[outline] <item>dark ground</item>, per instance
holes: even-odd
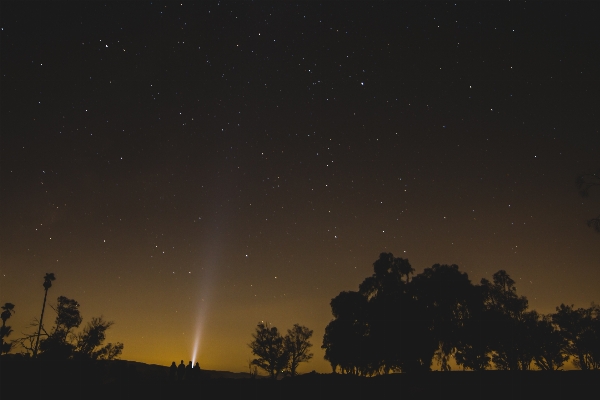
[[[0,367],[0,399],[167,399],[291,399],[372,399],[376,398],[395,399],[524,399],[599,398],[600,371],[568,371],[546,372],[541,371],[513,372],[506,371],[464,372],[433,372],[421,374],[395,374],[370,378],[362,378],[353,376],[312,373],[277,381],[243,378],[239,379],[218,377],[221,373],[206,371],[202,379],[195,381],[169,381],[168,368],[124,361],[100,362],[66,361],[62,362],[8,358],[2,357]]]

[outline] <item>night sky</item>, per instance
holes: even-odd
[[[600,63],[599,2],[472,3],[412,2],[351,3],[107,2],[1,2],[1,112],[0,303],[14,302],[16,313],[9,321],[16,339],[41,312],[43,275],[52,271],[57,278],[47,296],[53,305],[60,294],[78,300],[85,323],[99,314],[115,322],[106,341],[125,343],[123,359],[166,365],[191,359],[196,345],[201,368],[246,372],[251,353],[247,345],[258,322],[267,321],[284,331],[297,323],[313,328],[314,359],[299,370],[330,372],[320,347],[325,327],[332,318],[329,302],[342,290],[356,290],[382,251],[408,259],[418,274],[435,263],[458,265],[476,283],[503,268],[516,280],[518,293],[528,297],[530,308],[547,314],[562,302],[584,308],[600,300],[600,237],[585,221],[600,214],[600,190],[581,198],[575,183],[578,175],[600,169]],[[51,310],[45,317],[46,327],[55,320]]]

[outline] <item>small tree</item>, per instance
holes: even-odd
[[[288,365],[289,355],[285,347],[284,339],[280,334],[277,328],[261,322],[257,325],[255,333],[251,334],[254,340],[248,344],[256,358],[252,360],[253,364],[267,372],[272,379],[276,379],[279,373]]]
[[[41,340],[39,348],[39,357],[55,359],[67,359],[71,357],[75,348],[72,342],[75,336],[72,330],[80,325],[82,321],[82,317],[79,310],[79,304],[76,300],[68,298],[64,296],[58,296],[56,308],[52,307],[57,314],[55,321],[55,326],[45,339]]]
[[[92,353],[94,358],[100,360],[110,360],[117,359],[121,354],[123,350],[124,346],[122,343],[118,342],[115,344],[109,343],[103,347],[96,351]]]
[[[101,347],[106,337],[106,331],[115,323],[111,321],[105,321],[102,316],[92,318],[92,321],[88,323],[81,333],[77,335],[77,341],[75,349],[77,355],[84,358],[97,359],[113,359],[117,357],[121,354],[123,348],[123,344],[118,342],[114,345],[110,343],[103,347]]]
[[[552,315],[541,315],[536,322],[534,334],[535,340],[533,341],[534,345],[534,364],[542,370],[560,370],[569,357],[567,353],[567,349],[568,343],[566,339],[552,322]]]
[[[80,305],[76,300],[67,298],[64,295],[57,298],[57,305],[56,309],[57,315],[55,323],[54,333],[57,334],[66,339],[67,335],[70,334],[72,329],[79,327],[83,319],[79,310]]]
[[[295,324],[292,329],[288,329],[288,333],[284,339],[286,351],[289,355],[289,360],[288,369],[292,377],[296,375],[296,370],[300,362],[307,362],[313,357],[313,353],[310,353],[309,350],[312,345],[309,340],[314,332],[306,327]]]
[[[0,335],[1,341],[0,354],[4,354],[10,352],[13,343],[5,342],[4,338],[9,336],[12,332],[11,326],[6,326],[6,321],[11,317],[14,312],[14,304],[6,302],[1,308],[3,310],[1,314],[2,324],[0,331]]]
[[[562,304],[556,308],[557,312],[552,315],[552,321],[557,324],[562,334],[568,342],[567,349],[567,353],[574,358],[573,362],[575,366],[583,370],[595,370],[600,369],[600,307],[593,304],[590,308],[584,309],[585,308],[574,309],[573,305],[570,306]]]
[[[44,313],[47,296],[48,289],[52,286],[52,282],[56,279],[53,273],[46,273],[44,279],[43,286],[45,290],[45,294],[43,304],[38,330],[37,337],[33,352],[33,358],[37,357],[39,342],[39,338],[41,333]]]
[[[528,370],[533,359],[531,344],[530,328],[537,316],[527,312],[528,302],[526,297],[517,295],[517,289],[514,281],[503,269],[493,274],[493,283],[485,279],[481,279],[481,287],[484,297],[484,311],[486,320],[490,322],[486,333],[490,335],[489,340],[492,352],[492,360],[496,368],[502,370]]]

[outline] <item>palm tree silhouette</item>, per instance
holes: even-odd
[[[0,307],[3,310],[0,316],[2,320],[2,325],[0,328],[0,354],[8,353],[12,347],[12,343],[5,342],[4,338],[9,336],[12,332],[11,326],[6,326],[6,321],[11,317],[14,312],[14,304],[8,302]]]
[[[45,289],[45,294],[44,299],[39,325],[36,342],[33,354],[34,359],[37,355],[39,342],[39,339],[42,327],[42,324],[47,296],[48,289],[52,286],[52,282],[56,279],[53,273],[46,273],[43,285]]]
[[[7,320],[11,317],[14,312],[14,309],[15,305],[7,302],[2,306],[0,308],[3,310],[0,316],[2,320],[2,327],[5,327],[6,321]]]

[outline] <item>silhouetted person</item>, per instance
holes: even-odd
[[[185,368],[185,378],[183,379],[191,381],[193,372],[192,369],[193,369],[192,362],[193,361],[189,361],[188,365]]]
[[[199,364],[199,362],[196,362],[193,369],[193,376],[195,381],[200,381],[201,377],[201,370]]]
[[[177,378],[177,366],[175,362],[176,361],[173,361],[169,369],[169,376],[170,380],[176,380]]]
[[[178,380],[183,380],[185,374],[186,368],[185,364],[184,363],[182,359],[178,367],[177,368],[177,374]]]

